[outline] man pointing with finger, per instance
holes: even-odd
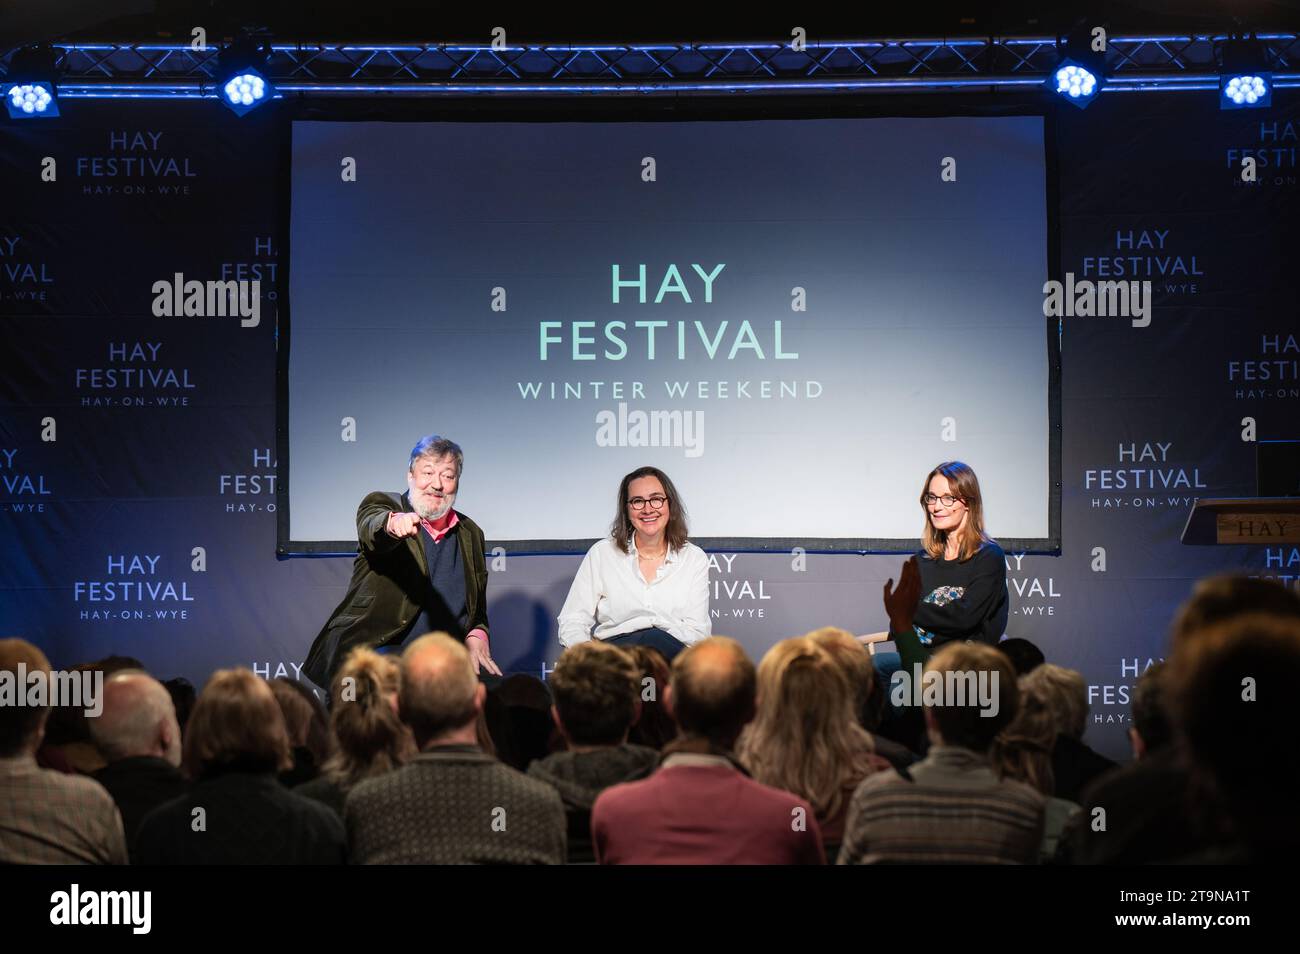
[[[384,492],[369,493],[357,511],[358,553],[347,593],[313,643],[301,672],[318,686],[327,687],[350,650],[360,645],[392,651],[424,633],[442,631],[464,640],[477,673],[501,675],[489,652],[486,601],[487,572],[483,532],[473,521],[453,508],[463,465],[462,449],[450,440],[432,434],[420,440],[412,450],[408,466],[408,491],[400,495]]]

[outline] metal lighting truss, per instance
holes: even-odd
[[[655,95],[670,94],[854,92],[865,93],[1014,90],[1042,84],[1060,56],[1055,37],[992,37],[809,42],[802,50],[779,42],[504,46],[425,43],[355,45],[332,43],[273,44],[265,72],[280,97],[503,95]],[[216,98],[218,45],[196,50],[184,43],[78,42],[54,42],[61,73],[58,91],[60,98]],[[1217,90],[1219,69],[1215,53],[1224,36],[1111,36],[1106,50],[1107,92]],[[1276,88],[1300,86],[1300,34],[1260,34]],[[7,75],[13,49],[0,56],[0,66]]]

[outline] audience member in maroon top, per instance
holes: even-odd
[[[859,783],[872,772],[891,768],[890,763],[875,754],[872,739],[858,721],[853,705],[855,696],[842,669],[825,649],[806,636],[780,641],[765,654],[758,668],[757,716],[743,731],[737,751],[741,761],[759,782],[803,796],[813,806],[829,860],[838,852],[849,802]]]
[[[665,700],[679,727],[682,737],[665,749],[660,768],[647,779],[613,786],[597,797],[592,810],[592,834],[597,860],[604,864],[821,864],[825,862],[820,830],[811,805],[804,799],[753,780],[731,753],[740,733],[755,714],[756,673],[739,642],[725,637],[709,637],[689,647],[675,658]]]

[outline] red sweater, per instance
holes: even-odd
[[[758,783],[730,765],[720,763],[666,765],[644,780],[616,785],[604,791],[594,802],[591,819],[593,843],[597,860],[603,864],[825,864],[820,830],[809,803],[796,795]]]

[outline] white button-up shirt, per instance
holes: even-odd
[[[590,547],[579,568],[558,619],[559,642],[566,648],[593,638],[604,639],[650,628],[661,628],[687,646],[711,635],[709,576],[709,559],[702,549],[689,542],[679,549],[670,549],[652,582],[648,583],[639,571],[639,559],[634,539],[628,553],[620,553],[611,539],[606,537]]]

